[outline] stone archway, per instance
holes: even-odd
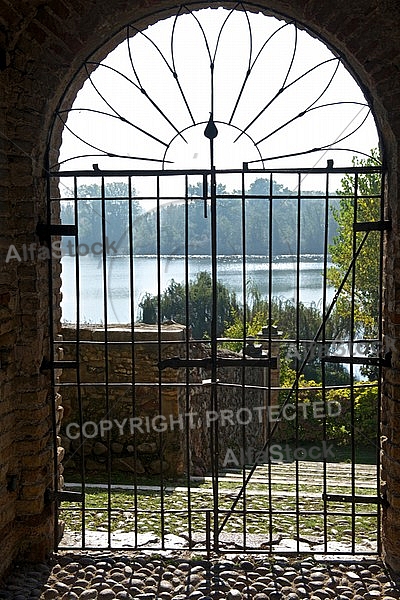
[[[89,2],[49,2],[27,9],[18,1],[0,15],[8,30],[7,34],[0,31],[2,72],[1,76],[3,117],[1,142],[2,182],[5,197],[4,214],[8,218],[7,243],[37,243],[36,224],[45,220],[45,192],[43,170],[47,138],[52,116],[63,90],[83,59],[126,22],[141,18],[144,25],[157,20],[157,10],[168,8],[168,2],[147,2],[143,4],[121,1],[111,9],[105,0],[97,1],[95,9]],[[45,504],[45,491],[51,483],[49,380],[46,371],[41,368],[43,360],[48,355],[49,335],[47,319],[48,301],[48,278],[46,263],[27,261],[2,263],[3,282],[1,291],[2,403],[1,413],[6,429],[0,460],[6,485],[1,494],[3,510],[1,526],[5,533],[5,568],[18,553],[35,556],[51,549],[51,512]],[[386,247],[385,333],[388,347],[392,352],[392,361],[384,376],[383,433],[385,437],[383,464],[388,503],[383,520],[383,544],[385,558],[391,567],[400,570],[400,512],[398,483],[400,448],[396,443],[400,427],[397,405],[400,397],[399,359],[400,319],[398,315],[398,284],[396,280],[396,263],[400,255],[400,218],[397,198],[400,122],[397,105],[400,92],[398,73],[400,58],[399,34],[400,10],[395,2],[351,1],[346,3],[293,0],[276,2],[259,2],[260,9],[279,11],[297,19],[327,43],[340,51],[370,99],[381,134],[388,166],[388,211],[393,223]],[[198,3],[200,8],[214,3]]]

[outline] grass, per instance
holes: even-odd
[[[259,534],[268,539],[273,536],[318,540],[322,543],[326,534],[326,540],[350,544],[353,538],[358,545],[366,541],[375,542],[377,538],[377,504],[356,504],[340,501],[323,502],[324,481],[322,463],[300,463],[271,465],[270,473],[267,465],[258,467],[255,474],[246,487],[246,495],[239,500],[224,529],[224,533],[249,534]],[[188,536],[189,530],[205,537],[207,510],[213,516],[213,504],[212,483],[209,477],[191,482],[189,494],[184,480],[177,482],[166,482],[162,495],[156,479],[141,479],[138,489],[124,490],[112,489],[109,495],[107,490],[87,487],[85,498],[85,527],[89,530],[106,531],[110,528],[113,533],[151,533],[159,536],[169,534]],[[219,481],[219,525],[236,498],[242,484],[242,472],[223,473]],[[351,496],[353,489],[351,483],[351,464],[327,464],[328,472],[326,493]],[[355,465],[356,479],[354,493],[363,496],[376,495],[376,468],[363,465]],[[82,512],[81,506],[63,502],[61,518],[66,524],[66,530],[82,531]],[[154,486],[154,489],[142,489],[142,486]],[[124,484],[129,483],[125,474]],[[298,480],[296,486],[296,464]]]

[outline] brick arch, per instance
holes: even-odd
[[[133,11],[130,6],[126,14],[125,20],[118,20],[113,13],[107,24],[108,34],[104,33],[104,21],[100,34],[95,35],[92,44],[83,45],[80,53],[75,58],[69,69],[73,74],[63,94],[63,108],[71,107],[78,93],[86,79],[85,72],[79,67],[88,59],[100,62],[122,42],[126,39],[126,24],[132,22],[140,29],[144,29],[148,26],[176,14],[176,6],[171,9],[164,8],[146,13],[144,9]],[[335,55],[340,55],[345,65],[364,93],[372,109],[374,116],[376,104],[368,86],[364,83],[362,69],[353,67],[354,61],[348,60],[345,52],[336,44],[337,40],[332,38],[326,31],[319,31],[301,19],[297,24],[307,30],[313,37],[317,37],[320,41],[330,48]],[[248,10],[276,16],[289,20],[298,19],[297,15],[292,12],[285,13],[272,9],[269,2],[269,9],[260,5],[245,6]],[[62,123],[57,119],[53,133],[51,165],[56,162],[57,154],[61,141]],[[218,2],[218,7],[222,6],[231,9],[235,6],[233,2]],[[212,2],[204,2],[194,4],[195,8],[211,7]],[[379,116],[382,111],[377,110],[376,124],[380,133]],[[386,146],[381,137],[381,150]],[[305,15],[303,13],[300,18],[304,19]]]
[[[173,14],[175,3],[170,0],[71,0],[13,0],[12,4],[0,3],[0,184],[4,200],[0,208],[7,222],[7,243],[37,243],[36,228],[38,220],[46,220],[46,207],[43,171],[46,148],[52,117],[61,96],[82,62],[126,23],[140,19],[143,26],[156,22],[160,10],[164,17]],[[50,410],[48,396],[50,385],[48,374],[39,368],[49,349],[48,304],[48,275],[45,263],[7,263],[0,263],[0,344],[2,367],[0,374],[0,422],[5,423],[6,435],[2,435],[0,450],[0,534],[4,544],[0,572],[20,553],[36,559],[52,548],[52,514],[44,499],[44,489],[51,487]],[[400,475],[400,446],[395,443],[400,436],[400,421],[397,407],[400,397],[400,284],[396,285],[397,271],[396,263],[400,260],[400,217],[397,197],[400,130],[400,6],[396,0],[296,0],[257,0],[262,12],[275,11],[296,19],[342,55],[369,98],[384,145],[389,168],[388,203],[393,223],[386,250],[385,332],[393,352],[392,368],[386,371],[384,380],[383,431],[388,438],[383,464],[386,474],[389,506],[384,515],[383,543],[385,555],[389,564],[400,572],[400,490],[396,480]],[[223,2],[198,2],[197,7],[223,6]],[[71,104],[82,82],[77,81],[70,93]],[[5,491],[2,478],[14,483]],[[32,428],[36,431],[38,439],[32,440]],[[102,46],[105,54],[113,48]]]
[[[101,60],[116,46],[116,39],[105,45],[106,40],[130,21],[139,21],[143,27],[174,14],[176,4],[172,2],[132,2],[121,0],[111,10],[107,0],[97,0],[95,10],[91,3],[50,0],[28,15],[23,25],[17,29],[12,39],[6,60],[10,62],[10,68],[28,53],[32,58],[26,72],[27,76],[34,78],[37,86],[45,90],[45,110],[41,107],[41,137],[44,141],[56,105],[70,80],[87,56],[98,49],[97,57]],[[400,19],[400,7],[393,1],[366,0],[362,1],[351,0],[344,6],[340,0],[330,2],[295,0],[261,0],[257,4],[264,13],[277,12],[296,19],[334,50],[340,53],[367,96],[376,117],[378,127],[385,145],[389,149],[399,133],[400,125],[392,119],[394,79],[399,75],[395,60],[400,61],[398,34]],[[71,104],[83,81],[77,80],[70,94]],[[202,2],[195,4],[198,8],[212,5],[223,6],[223,2]],[[377,30],[385,33],[377,39]],[[44,147],[41,143],[36,150]]]

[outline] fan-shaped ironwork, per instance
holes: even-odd
[[[313,166],[329,152],[364,154],[377,143],[374,123],[369,106],[356,82],[346,70],[341,59],[292,21],[256,14],[251,4],[235,2],[230,10],[221,8],[196,10],[187,4],[178,9],[176,15],[142,31],[136,22],[125,27],[125,40],[100,63],[90,56],[80,69],[86,81],[71,108],[62,100],[55,116],[64,123],[63,143],[59,163],[49,168],[88,169],[95,160],[101,169],[186,168],[209,168],[212,153],[216,168],[238,166],[245,162],[255,168],[284,167],[296,156],[300,167]]]

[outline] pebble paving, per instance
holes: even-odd
[[[128,600],[133,598],[139,600],[281,600],[351,600],[389,600],[400,597],[400,577],[393,576],[379,559],[367,560],[318,561],[314,558],[252,555],[227,555],[208,560],[202,556],[179,553],[152,554],[148,552],[132,553],[113,551],[64,551],[55,555],[46,563],[23,565],[18,564],[0,589],[0,600],[25,600],[29,599],[50,600]]]

